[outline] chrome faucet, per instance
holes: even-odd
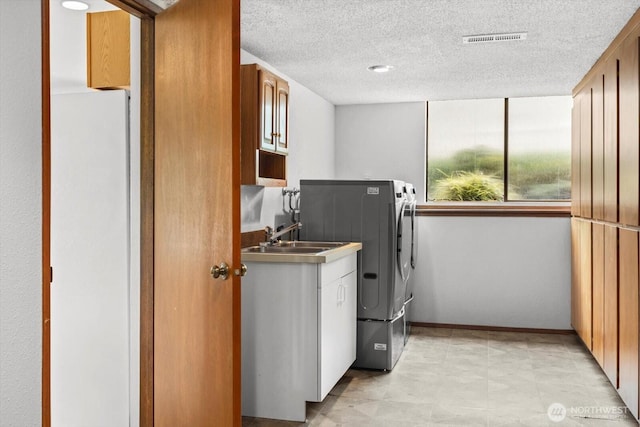
[[[265,243],[268,245],[272,245],[276,242],[278,238],[287,233],[293,231],[302,227],[302,223],[298,222],[291,225],[279,231],[274,232],[272,227],[265,227],[266,241]]]

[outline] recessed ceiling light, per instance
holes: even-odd
[[[393,66],[389,65],[372,65],[374,66],[369,66],[367,69],[370,71],[378,73],[384,73],[388,72],[394,68]]]
[[[72,10],[79,11],[83,11],[89,9],[89,5],[86,3],[81,1],[71,0],[66,0],[61,2],[61,5],[65,8]]]

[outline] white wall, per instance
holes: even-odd
[[[287,188],[299,187],[300,179],[314,178],[319,179],[329,179],[334,177],[335,171],[334,161],[335,155],[335,106],[265,62],[246,51],[241,50],[241,64],[258,63],[279,75],[289,83],[290,90],[289,125],[290,144],[287,162]],[[243,186],[241,191],[242,217],[242,232],[262,229],[266,225],[274,226],[284,222],[289,223],[288,215],[283,212],[281,188],[267,188],[256,186]]]
[[[41,223],[42,219],[41,196],[41,69],[40,53],[41,2],[37,0],[0,0],[0,426],[38,426],[41,420],[41,332],[42,310],[41,290],[42,274],[41,263],[42,245]]]
[[[414,308],[410,316],[412,321],[474,325],[560,329],[570,329],[570,235],[568,218],[430,217],[418,217],[419,247]],[[336,174],[338,178],[395,178],[415,183],[419,202],[424,204],[425,132],[424,102],[399,104],[352,105],[336,107]]]
[[[419,322],[471,325],[557,329],[570,329],[570,224],[568,218],[474,217],[418,217],[419,249],[415,276],[416,290],[411,320]]]
[[[425,102],[409,103],[346,105],[336,107],[336,174],[338,179],[382,179],[391,178],[413,183],[420,202],[424,201],[424,177],[425,145]]]

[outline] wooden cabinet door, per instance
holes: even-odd
[[[277,78],[272,74],[263,69],[259,70],[260,93],[259,97],[260,113],[260,148],[264,150],[275,151],[276,149],[277,124],[276,120],[277,114],[277,101],[278,97],[276,88],[277,84]]]
[[[579,327],[576,331],[587,347],[591,350],[592,348],[592,226],[591,222],[585,221],[580,221],[580,276],[578,293],[580,309],[579,310]]]
[[[581,317],[580,310],[581,310],[580,299],[580,288],[581,266],[580,243],[581,231],[580,229],[581,221],[573,217],[571,220],[571,299],[571,324],[576,331],[576,332],[581,329],[581,325],[580,321]]]
[[[617,388],[618,386],[618,231],[617,227],[606,225],[604,227],[604,316],[603,320],[604,328],[604,342],[603,346],[604,360],[603,369],[612,384]]]
[[[606,64],[604,79],[604,187],[604,219],[609,222],[618,222],[618,65],[619,61],[615,57]]]
[[[599,220],[604,219],[604,117],[604,91],[603,82],[604,76],[598,73],[592,81],[591,88],[592,93],[591,111],[592,148],[591,152],[592,160],[592,218]]]
[[[638,243],[638,232],[626,229],[619,229],[619,393],[625,403],[634,415],[638,418],[638,360],[639,348],[638,335],[639,331],[638,324],[638,266],[639,262]]]
[[[571,222],[572,272],[572,280],[571,297],[572,303],[571,322],[573,327],[578,335],[589,349],[592,350],[592,280],[591,267],[592,245],[591,223],[583,220],[572,218]]]
[[[239,0],[181,0],[155,17],[155,167],[154,228],[154,340],[153,393],[155,426],[241,426],[240,356],[240,278],[232,273],[240,264],[240,179]],[[230,265],[230,274],[227,280],[211,278],[210,270],[213,265],[221,266],[222,261]]]
[[[289,86],[287,82],[281,79],[277,79],[277,116],[276,139],[276,150],[281,153],[288,153],[289,133]]]
[[[605,226],[595,222],[592,226],[592,353],[600,365],[604,366],[604,281],[604,267]]]
[[[87,87],[98,89],[130,88],[130,14],[121,10],[110,11],[90,13],[86,13],[87,43]]]
[[[620,223],[627,225],[639,225],[638,211],[639,207],[639,166],[640,157],[639,130],[640,100],[638,38],[632,37],[624,42],[621,51],[619,70],[619,102],[621,107],[619,111],[619,217]]]
[[[580,95],[578,95],[573,97],[572,117],[572,139],[571,162],[571,214],[574,216],[580,216],[581,210],[581,203],[580,199],[581,193],[580,157],[581,147],[581,134],[580,136],[581,126],[580,122],[581,116],[581,110]]]
[[[580,124],[581,129],[580,134],[580,181],[580,200],[581,204],[580,215],[585,218],[592,218],[592,133],[591,110],[591,89],[588,85],[580,94],[581,117]]]

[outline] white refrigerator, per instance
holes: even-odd
[[[51,262],[53,269],[53,281],[51,285],[51,406],[52,426],[108,427],[129,425],[130,318],[129,313],[130,227],[129,126],[128,93],[123,90],[56,95],[51,97],[51,189]]]

